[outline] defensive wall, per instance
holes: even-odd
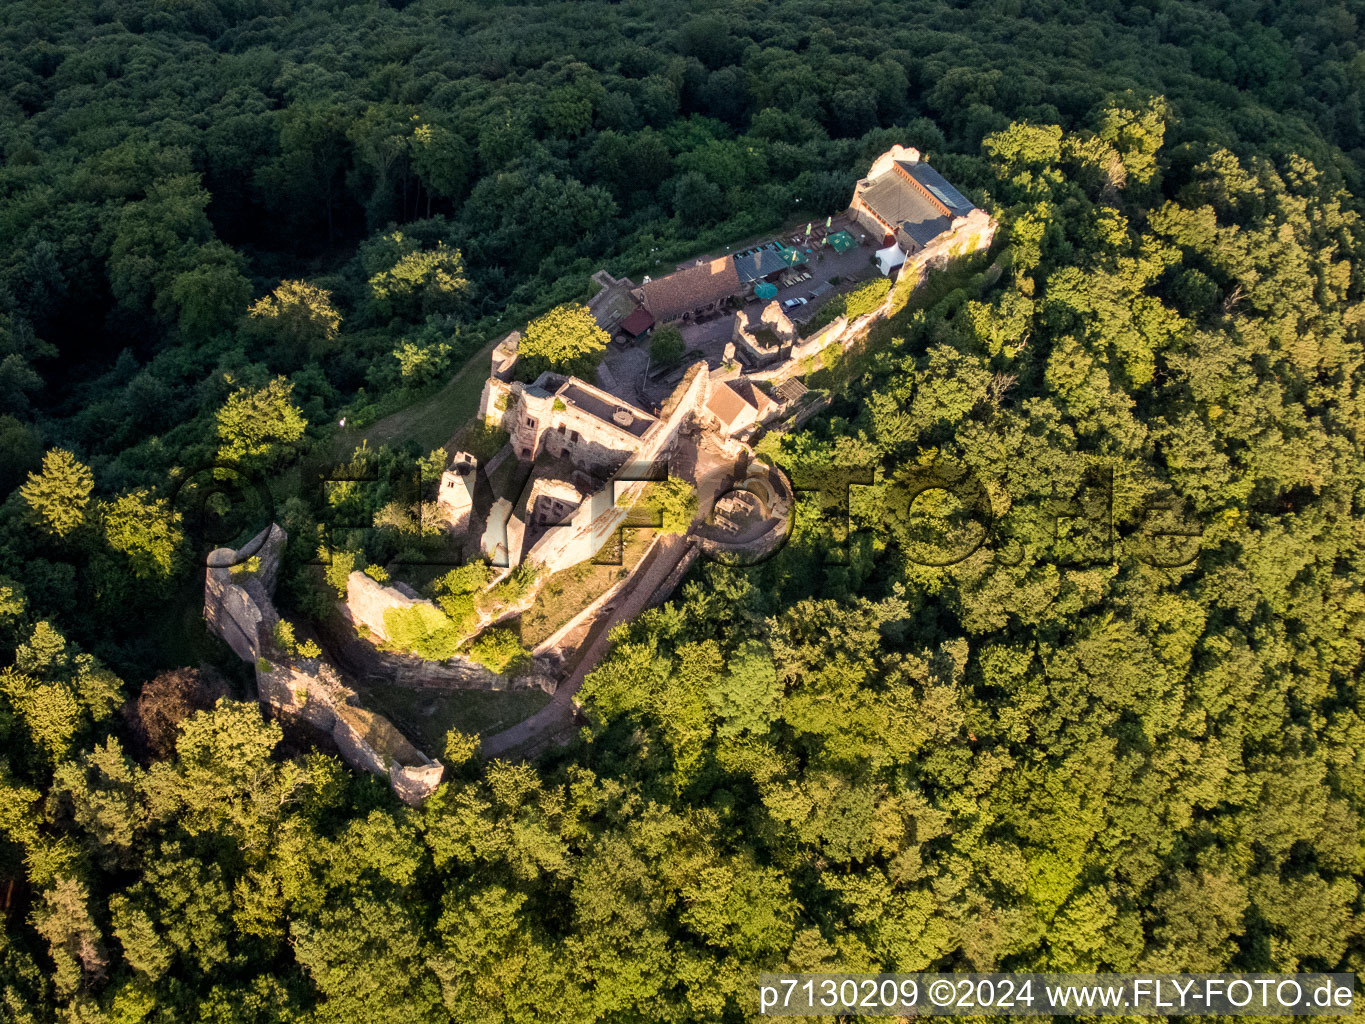
[[[443,766],[417,749],[387,719],[355,704],[355,692],[345,685],[338,670],[323,658],[300,658],[280,649],[274,638],[274,626],[280,620],[272,601],[286,536],[279,526],[273,523],[240,549],[220,548],[211,553],[206,570],[204,614],[209,626],[241,657],[254,665],[259,700],[282,717],[298,719],[330,736],[348,764],[387,778],[400,799],[415,806],[433,792],[443,776]]]

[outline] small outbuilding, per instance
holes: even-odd
[[[645,334],[654,326],[655,322],[654,318],[648,310],[642,306],[637,306],[635,310],[622,320],[620,324],[620,332],[631,339],[636,339]]]
[[[717,385],[713,390],[706,407],[716,418],[725,434],[731,436],[753,425],[764,418],[773,407],[773,401],[748,379],[740,378]]]
[[[877,251],[875,255],[880,272],[885,276],[889,276],[891,272],[902,265],[906,259],[906,253],[897,245],[893,244]]]

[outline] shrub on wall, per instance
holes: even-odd
[[[507,674],[514,671],[522,665],[526,659],[526,652],[522,646],[516,632],[510,629],[495,628],[486,630],[477,637],[471,645],[468,654],[471,659],[491,671],[503,674]]]
[[[417,604],[403,608],[389,608],[384,611],[385,629],[389,637],[389,646],[393,649],[434,661],[444,661],[454,656],[458,651],[461,635],[456,625],[438,609],[426,604]]]
[[[512,571],[509,575],[492,590],[491,597],[495,605],[514,605],[529,593],[538,576],[538,568],[528,563],[523,563]]]
[[[848,294],[845,300],[845,310],[850,320],[874,311],[880,306],[891,288],[891,280],[887,277],[880,277]]]

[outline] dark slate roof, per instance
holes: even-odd
[[[881,175],[863,190],[861,198],[883,220],[902,229],[917,243],[922,246],[948,228],[952,221],[900,174],[892,172]]]
[[[641,306],[637,306],[633,312],[620,322],[620,327],[623,332],[632,336],[636,337],[648,330],[655,322],[653,317],[648,310]]]
[[[914,222],[908,221],[901,222],[898,228],[911,238],[921,247],[927,246],[930,242],[949,227],[951,223],[950,217],[940,216],[931,221]]]
[[[753,253],[735,256],[736,269],[741,282],[746,283],[754,282],[785,269],[787,265],[776,250],[765,247]]]
[[[911,176],[952,211],[955,216],[963,215],[973,209],[973,204],[932,167],[924,163],[908,163],[901,162],[900,166]]]
[[[694,266],[685,268],[661,278],[644,283],[642,287],[645,305],[658,321],[662,322],[722,300],[736,293],[740,287],[734,260],[727,255]]]

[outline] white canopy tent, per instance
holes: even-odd
[[[898,245],[894,244],[876,252],[875,256],[881,273],[886,276],[890,275],[893,270],[901,266],[906,261],[906,254]]]

